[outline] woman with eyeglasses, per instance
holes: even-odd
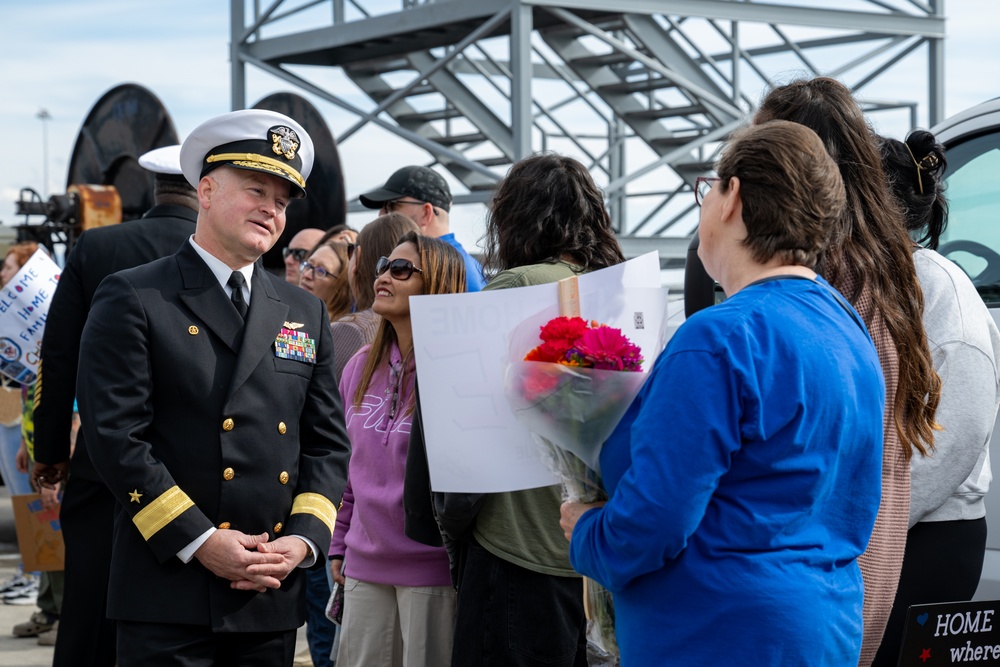
[[[346,268],[348,263],[347,243],[332,241],[326,241],[317,246],[300,266],[300,287],[320,298],[325,303],[331,323],[351,312],[351,297]]]
[[[330,550],[332,573],[345,592],[340,645],[336,663],[340,667],[437,667],[450,664],[455,610],[455,592],[452,586],[446,549],[419,544],[405,536],[403,504],[404,471],[414,408],[415,370],[409,300],[413,295],[465,292],[465,264],[458,252],[444,241],[410,232],[401,237],[391,253],[378,259],[374,273],[374,312],[382,318],[373,341],[349,360],[340,382],[352,452],[347,483]]]
[[[379,217],[365,225],[357,235],[355,242],[347,244],[348,263],[346,272],[355,310],[330,324],[335,345],[334,360],[336,376],[339,380],[348,361],[362,346],[371,343],[381,318],[371,309],[375,299],[373,283],[370,276],[374,275],[378,259],[391,253],[400,238],[409,232],[418,233],[419,229],[413,220],[401,213],[391,213]]]
[[[696,194],[701,207],[698,253],[708,273],[723,286],[728,299],[687,319],[655,362],[646,384],[602,450],[600,464],[609,501],[595,504],[565,503],[560,514],[574,568],[613,591],[616,633],[623,665],[855,665],[862,642],[862,579],[857,560],[868,542],[879,504],[884,389],[878,356],[860,316],[815,270],[845,204],[845,189],[836,165],[815,133],[796,122],[773,121],[735,132],[716,166],[719,179],[699,179]]]

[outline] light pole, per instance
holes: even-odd
[[[49,182],[48,175],[47,122],[51,117],[50,113],[42,107],[35,116],[42,121],[43,129],[43,191],[42,196],[43,200],[47,200],[47,190]]]

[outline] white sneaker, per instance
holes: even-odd
[[[19,588],[4,594],[3,599],[4,604],[13,605],[34,605],[37,600],[39,589],[39,585],[37,581],[30,584]]]
[[[35,578],[34,575],[20,573],[0,582],[0,594],[5,594],[19,589],[29,585],[33,582]]]

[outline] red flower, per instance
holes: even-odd
[[[538,361],[556,363],[564,361],[567,353],[571,346],[571,342],[560,340],[553,340],[545,342],[531,350],[525,358],[524,361]]]
[[[541,328],[540,339],[543,341],[565,341],[570,344],[577,340],[587,329],[587,323],[580,317],[558,317],[553,319]]]
[[[527,400],[534,401],[549,394],[558,386],[559,380],[558,375],[547,372],[541,372],[537,373],[532,373],[523,378],[523,384],[524,395]]]

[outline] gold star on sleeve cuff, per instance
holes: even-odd
[[[145,494],[139,493],[136,488],[133,492],[129,492],[130,502],[140,503],[140,498]]]
[[[131,519],[139,530],[143,537],[147,541],[165,526],[177,518],[185,511],[194,506],[193,502],[179,487],[175,485],[157,497]]]

